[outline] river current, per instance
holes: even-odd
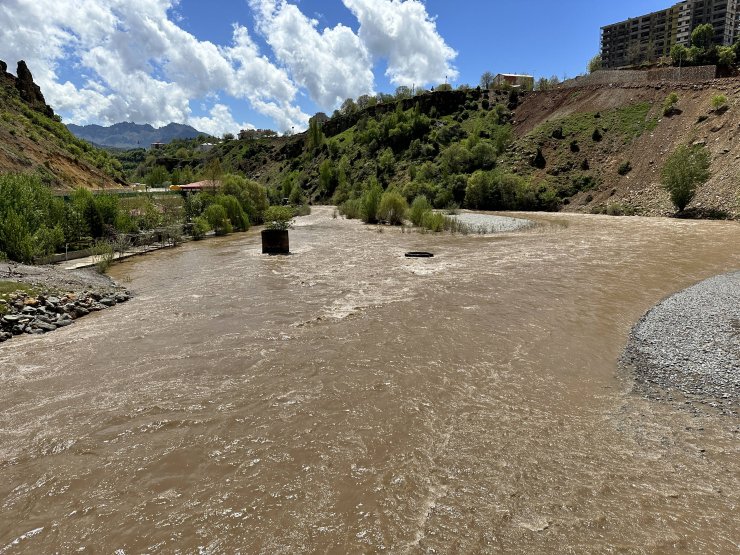
[[[740,268],[740,226],[736,223],[556,214],[528,215],[540,225],[523,231],[492,236],[407,233],[332,217],[332,208],[318,207],[291,231],[291,257],[262,256],[257,231],[187,245],[114,265],[110,274],[136,294],[134,299],[47,335],[17,338],[0,346],[0,553],[465,553],[733,553],[740,549],[740,430],[737,419],[649,400],[633,393],[631,379],[617,363],[632,325],[660,299],[706,278]],[[433,251],[434,259],[405,259],[409,250]]]

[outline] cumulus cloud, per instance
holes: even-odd
[[[249,0],[255,14],[259,29],[272,49],[277,60],[286,66],[294,80],[309,91],[311,97],[322,109],[330,110],[347,98],[373,92],[374,76],[368,51],[358,36],[349,28],[341,24],[319,32],[317,20],[309,18],[301,12],[297,6],[281,0]]]
[[[233,133],[233,129],[251,129],[255,127],[248,123],[239,123],[235,121],[228,107],[225,105],[216,103],[211,109],[208,117],[195,117],[190,119],[190,124],[200,131],[216,136],[220,136],[225,132],[229,132]]]
[[[359,38],[374,58],[387,60],[386,75],[393,84],[409,86],[440,83],[446,77],[454,81],[458,73],[451,63],[457,54],[452,48],[448,46],[437,30],[435,21],[428,15],[425,5],[418,0],[342,0],[345,6],[353,13],[360,23]]]
[[[230,43],[219,45],[198,38],[183,29],[175,0],[1,0],[0,5],[0,58],[11,64],[20,59],[26,60],[50,104],[70,122],[110,124],[126,120],[161,125],[172,121],[188,123],[215,134],[251,127],[250,123],[236,121],[229,105],[247,107],[272,120],[278,131],[306,128],[308,117],[299,104],[305,92],[325,112],[334,109],[345,99],[375,92],[373,65],[385,61],[390,82],[400,85],[438,83],[447,75],[453,80],[457,73],[451,63],[456,54],[437,32],[435,23],[420,0],[341,0],[359,22],[358,33],[344,25],[320,28],[318,22],[302,13],[296,0],[249,0],[244,4],[252,9],[257,29],[270,47],[270,56],[263,55],[246,27],[235,23]],[[207,104],[206,115],[194,116],[191,105]],[[60,78],[71,66],[79,76],[72,81]]]
[[[89,0],[82,2],[71,0],[3,0],[0,10],[0,26],[3,30],[3,41],[0,45],[0,58],[10,61],[25,59],[49,101],[58,112],[79,123],[97,122],[107,124],[122,121],[148,122],[157,125],[175,121],[199,124],[204,131],[236,131],[237,124],[224,103],[214,103],[209,117],[193,118],[190,106],[191,101],[205,98],[214,101],[221,91],[248,102],[258,112],[273,119],[281,127],[305,127],[308,118],[294,102],[298,90],[286,72],[261,55],[244,27],[235,26],[231,45],[221,47],[198,39],[178,26],[167,13],[177,0]],[[89,77],[80,86],[58,79],[59,62],[74,59],[80,73]]]

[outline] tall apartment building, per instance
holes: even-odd
[[[715,30],[715,43],[721,45],[732,45],[740,38],[740,0],[683,0],[669,8],[603,27],[601,37],[601,54],[604,68],[613,68],[636,64],[645,61],[653,61],[663,56],[668,56],[673,45],[677,43],[689,46],[692,32],[699,24],[711,23]]]

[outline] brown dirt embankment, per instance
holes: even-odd
[[[709,216],[721,214],[736,218],[740,216],[740,180],[737,172],[740,159],[740,78],[728,78],[693,84],[662,82],[651,85],[609,85],[553,90],[528,94],[516,111],[514,130],[518,140],[536,130],[542,124],[578,114],[603,112],[641,103],[650,103],[649,117],[658,119],[656,127],[626,144],[602,143],[580,144],[583,157],[588,159],[591,173],[598,178],[599,184],[594,190],[582,192],[570,201],[565,210],[587,212],[609,203],[619,203],[634,208],[637,213],[645,215],[672,215],[674,211],[667,193],[660,186],[660,174],[666,157],[682,144],[705,144],[712,156],[711,179],[699,188],[696,197],[688,208],[699,215]],[[665,99],[673,91],[679,96],[677,107],[681,112],[670,117],[663,116],[662,106]],[[723,94],[727,99],[727,109],[723,111],[712,110],[712,98]],[[627,160],[633,169],[625,175],[620,175],[617,170]],[[553,153],[544,145],[543,151],[546,158]],[[544,179],[550,167],[540,170]]]

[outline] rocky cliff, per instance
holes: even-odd
[[[7,63],[0,61],[0,173],[5,172],[33,173],[52,188],[59,190],[69,190],[77,187],[102,188],[120,187],[124,182],[120,164],[106,153],[75,137],[69,132],[48,104],[24,61],[17,62],[17,77],[7,72]]]

